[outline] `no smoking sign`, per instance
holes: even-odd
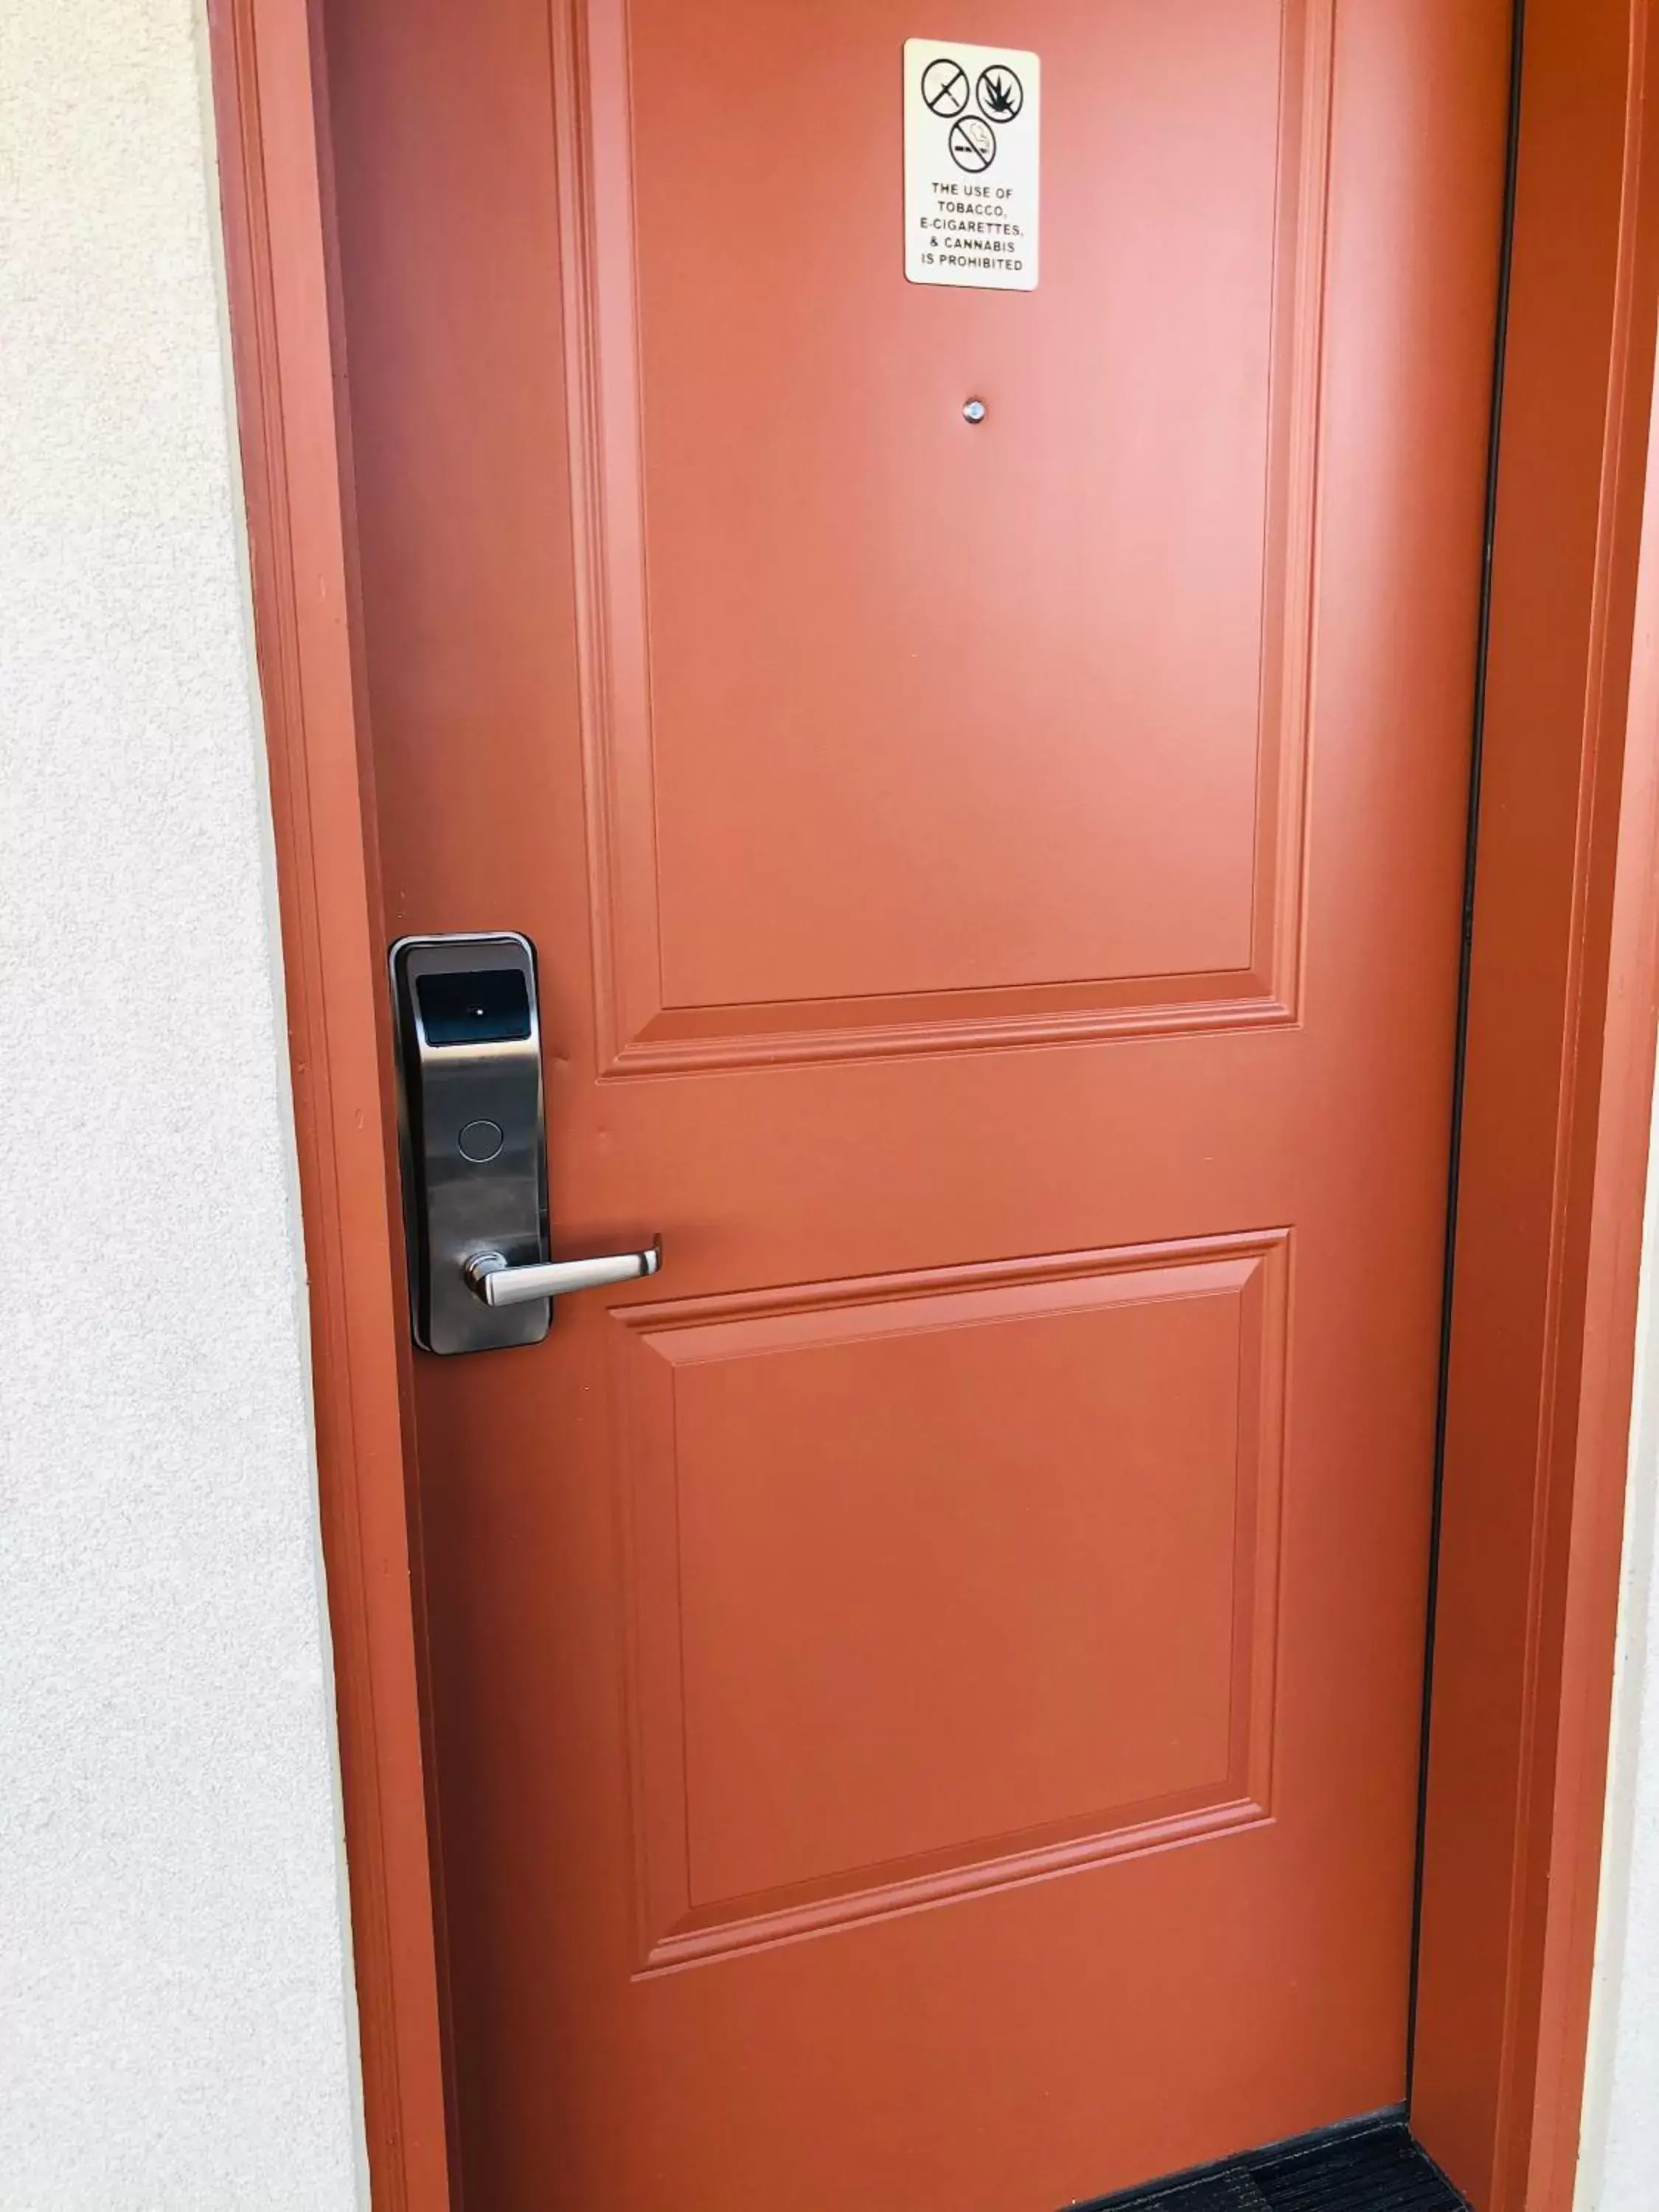
[[[1037,283],[1039,63],[1031,52],[915,39],[905,41],[903,61],[905,275],[914,283],[1030,290]]]

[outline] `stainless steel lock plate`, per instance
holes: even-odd
[[[644,1249],[556,1262],[549,1256],[544,1115],[534,951],[527,938],[505,933],[402,939],[391,950],[405,1224],[413,1331],[419,1345],[441,1355],[534,1344],[547,1334],[556,1297],[653,1273],[661,1264],[661,1239]]]

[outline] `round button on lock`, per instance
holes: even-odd
[[[489,1119],[476,1119],[465,1124],[458,1134],[458,1147],[464,1158],[476,1164],[484,1164],[497,1157],[504,1146],[504,1132],[499,1124]]]

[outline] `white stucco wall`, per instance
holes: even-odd
[[[1575,2212],[1653,2212],[1659,2204],[1659,1589],[1655,1575],[1656,1507],[1659,1505],[1659,1124],[1656,1120],[1644,1237],[1644,1258],[1608,1802],[1581,2162]]]
[[[3,2212],[339,2212],[363,2202],[336,1769],[308,1419],[293,1164],[277,1004],[267,810],[239,538],[200,27],[191,0],[5,0],[0,6],[0,2206]]]

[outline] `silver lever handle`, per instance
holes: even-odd
[[[461,1270],[470,1288],[488,1307],[501,1308],[656,1274],[662,1265],[663,1249],[660,1237],[647,1249],[581,1260],[510,1265],[501,1252],[487,1249],[471,1255]]]

